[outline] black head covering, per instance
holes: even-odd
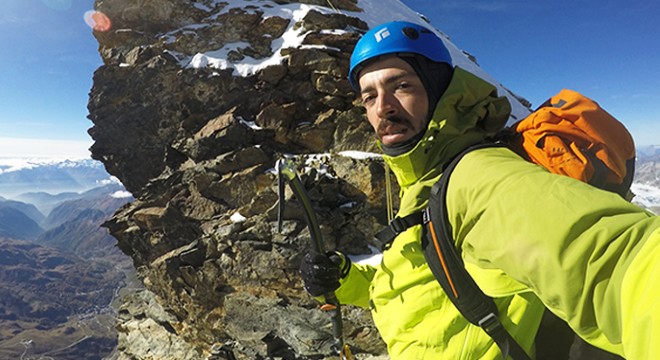
[[[431,119],[437,103],[449,85],[453,72],[453,67],[445,62],[435,62],[423,56],[414,54],[409,55],[403,54],[399,57],[407,62],[414,70],[422,82],[428,95],[429,108],[427,121]]]
[[[427,126],[433,114],[438,102],[446,90],[451,80],[453,73],[453,68],[450,64],[443,62],[435,62],[423,56],[415,54],[398,54],[398,56],[409,64],[414,70],[424,86],[427,93],[429,107],[426,122]],[[392,146],[382,145],[382,149],[387,155],[392,156],[400,155],[411,150],[423,136],[424,129],[406,142]]]

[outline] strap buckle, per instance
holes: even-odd
[[[431,220],[430,207],[426,207],[423,211],[422,209],[422,223],[424,224],[428,224]]]
[[[480,320],[478,321],[478,325],[485,330],[489,334],[498,327],[502,325],[501,324],[497,315],[491,312],[484,317]]]
[[[405,223],[402,218],[398,217],[396,217],[390,221],[389,225],[390,227],[396,235],[398,235],[407,229],[408,227]]]

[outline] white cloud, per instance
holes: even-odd
[[[90,158],[89,148],[94,141],[68,140],[36,139],[22,138],[14,138],[0,137],[0,159],[22,159],[31,158],[61,160],[73,160],[86,159]]]

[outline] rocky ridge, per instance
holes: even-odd
[[[123,1],[97,0],[95,8],[112,20],[113,30],[95,33],[105,65],[96,70],[88,107],[92,123],[92,157],[103,162],[108,172],[120,179],[136,200],[116,213],[105,225],[134,263],[149,293],[136,294],[120,311],[118,359],[204,359],[317,358],[331,355],[330,319],[304,291],[297,270],[302,250],[308,247],[308,234],[302,213],[288,191],[283,233],[277,232],[277,181],[273,170],[276,160],[287,154],[298,157],[301,174],[318,213],[329,249],[339,249],[350,254],[369,254],[369,241],[385,221],[384,170],[378,157],[358,158],[338,155],[345,150],[375,151],[373,139],[361,109],[353,106],[355,96],[345,78],[351,48],[367,25],[361,20],[312,1],[240,2],[240,6],[218,1],[164,1],[155,8],[142,0],[128,8]],[[283,33],[294,28],[305,35],[301,46],[279,50],[283,61],[246,76],[237,76],[234,69],[209,66],[188,66],[198,53],[234,45],[228,56],[236,62],[249,58],[258,60],[272,56],[274,45]],[[355,351],[364,355],[385,353],[385,348],[371,322],[368,312],[345,306],[345,335]],[[277,16],[263,16],[265,12],[281,6],[305,13],[298,20]],[[332,1],[337,10],[358,11],[354,1]],[[160,304],[164,312],[152,312],[154,302]],[[324,154],[306,160],[301,154]]]

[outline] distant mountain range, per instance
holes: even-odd
[[[654,160],[660,160],[660,145],[655,145],[653,146],[649,146],[639,147],[636,149],[637,157],[642,159],[644,161],[656,159]]]
[[[124,188],[116,184],[106,186],[83,193],[79,197],[63,201],[55,207],[42,222],[41,226],[46,230],[37,237],[36,242],[40,244],[71,251],[76,254],[85,258],[96,257],[107,257],[112,254],[121,254],[116,245],[116,240],[101,225],[111,217],[117,209],[128,202],[130,198],[115,196]]]
[[[132,200],[120,184],[109,184],[81,193],[66,193],[54,195],[43,193],[30,193],[18,195],[16,198],[24,201],[0,199],[0,236],[14,239],[35,241],[39,243],[48,243],[55,233],[67,227],[78,229],[86,228],[92,226],[91,231],[100,231],[99,227],[101,223],[110,218],[116,209]],[[76,237],[84,237],[83,234],[74,234],[70,234]],[[71,243],[70,239],[65,243]]]
[[[652,146],[637,149],[637,154],[635,174],[635,180],[631,189],[636,195],[632,202],[653,211],[656,214],[660,214],[660,146]]]
[[[0,165],[0,197],[11,198],[23,193],[41,192],[55,194],[70,192],[82,192],[102,185],[111,181],[111,177],[100,162],[89,159],[75,161],[69,160],[54,162],[27,160],[9,165]]]
[[[27,239],[34,238],[44,231],[38,224],[39,218],[43,219],[43,215],[39,211],[33,212],[37,209],[31,205],[13,201],[0,201],[0,237],[19,239]],[[32,218],[28,213],[33,215]]]

